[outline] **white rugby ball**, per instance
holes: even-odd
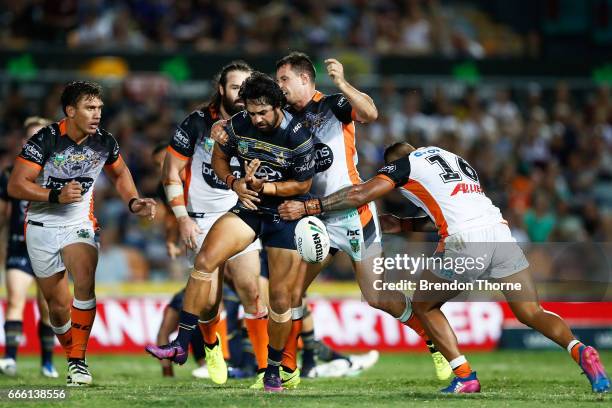
[[[299,254],[307,263],[318,263],[323,261],[328,255],[330,248],[330,240],[326,228],[322,221],[315,217],[311,216],[307,216],[298,222],[295,229],[295,243]]]

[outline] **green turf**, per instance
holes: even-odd
[[[215,386],[209,381],[191,379],[190,373],[194,366],[191,361],[185,366],[175,368],[175,379],[163,379],[157,361],[145,355],[137,356],[90,356],[88,361],[96,384],[87,388],[68,388],[69,398],[61,406],[98,407],[183,406],[198,407],[325,407],[344,406],[348,407],[413,406],[435,407],[439,406],[488,407],[587,407],[612,406],[612,395],[598,396],[591,392],[588,382],[565,352],[507,352],[472,353],[468,355],[473,367],[478,371],[484,391],[478,395],[440,395],[437,391],[443,385],[435,380],[430,356],[423,354],[384,354],[376,366],[358,377],[337,379],[319,379],[303,381],[299,389],[271,395],[249,390],[250,380],[230,381],[224,386]],[[38,358],[22,357],[19,361],[19,375],[15,378],[0,377],[0,389],[6,390],[12,387],[28,387],[37,388],[63,385],[64,380],[45,380],[38,375]],[[601,353],[603,363],[612,368],[612,352]],[[65,375],[65,363],[56,358],[61,377]],[[59,405],[47,401],[28,405]],[[8,401],[4,397],[0,404],[8,407]]]

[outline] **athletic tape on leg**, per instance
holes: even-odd
[[[193,279],[204,281],[212,281],[213,277],[213,273],[211,272],[201,271],[194,268],[191,272],[190,275]]]
[[[299,320],[303,318],[304,314],[304,308],[301,306],[297,307],[295,307],[291,309],[291,316],[292,320]]]
[[[283,323],[291,320],[292,316],[292,310],[290,309],[282,313],[276,313],[271,307],[269,310],[269,318],[277,323]]]
[[[412,314],[412,311],[411,300],[409,296],[405,295],[406,307],[402,315],[397,318],[400,322],[405,323],[409,320]]]
[[[268,310],[265,306],[263,309],[254,314],[244,312],[244,317],[247,319],[260,319],[266,317],[268,314]]]
[[[59,327],[53,326],[52,327],[53,332],[60,335],[65,334],[71,327],[72,326],[71,319],[69,319],[66,324],[63,325]]]

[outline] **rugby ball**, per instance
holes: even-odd
[[[297,250],[301,257],[308,263],[318,263],[323,261],[328,255],[330,248],[330,240],[326,228],[322,221],[315,217],[311,216],[307,216],[298,222],[295,229],[295,242]]]

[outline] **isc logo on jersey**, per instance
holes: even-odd
[[[326,229],[323,223],[316,217],[309,216],[300,220],[296,226],[295,231],[295,241],[298,253],[308,263],[318,263],[323,261],[328,255],[330,247],[330,240]]]

